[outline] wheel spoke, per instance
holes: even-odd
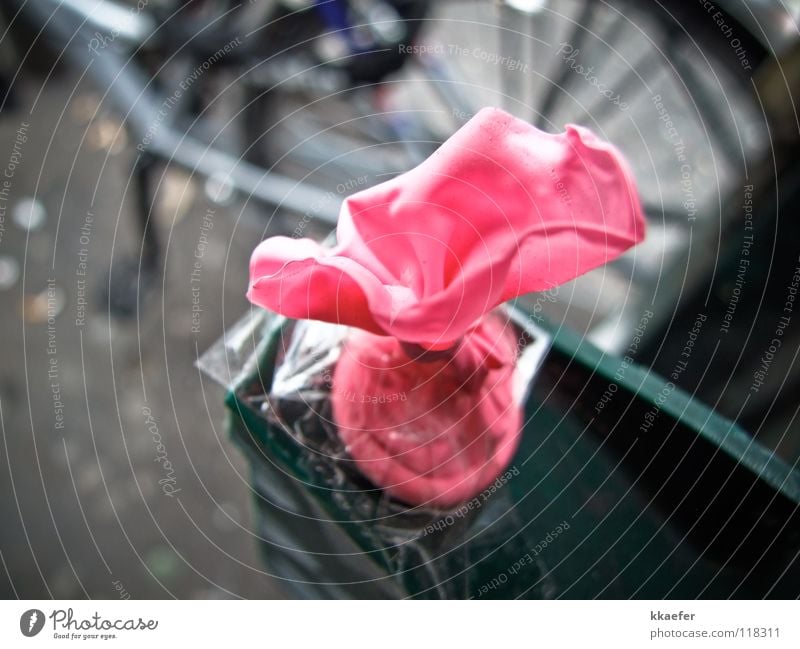
[[[708,128],[722,148],[725,157],[732,161],[742,160],[743,152],[737,145],[740,141],[740,136],[735,127],[729,128],[731,117],[720,105],[727,106],[727,102],[721,101],[719,96],[713,96],[713,90],[701,80],[693,66],[684,58],[680,54],[679,39],[675,38],[670,42],[667,52],[679,75],[679,85],[686,95],[693,108],[697,114],[703,129]]]
[[[641,88],[641,79],[652,79],[664,59],[657,49],[653,48],[647,51],[645,55],[625,72],[613,85],[615,92],[625,101],[630,104],[634,91]],[[610,111],[615,108],[619,113],[617,106],[599,93],[596,98],[583,110],[583,115],[589,116],[592,120],[599,123],[608,118]]]
[[[547,88],[539,109],[534,116],[534,122],[537,127],[543,129],[548,125],[548,119],[554,111],[560,98],[563,94],[562,89],[574,74],[567,66],[557,64],[557,74],[549,75],[551,82]],[[586,1],[567,41],[576,49],[580,49],[586,41],[593,20],[596,2]]]

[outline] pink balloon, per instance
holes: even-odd
[[[253,303],[288,316],[342,323],[436,349],[448,348],[496,305],[525,293],[545,290],[568,281],[615,258],[644,237],[645,226],[632,176],[618,151],[583,127],[567,125],[566,132],[552,136],[496,108],[484,108],[416,169],[349,197],[342,205],[335,248],[324,248],[312,240],[272,237],[260,243],[251,257],[249,298]]]
[[[380,380],[391,381],[383,364],[368,369],[361,357],[379,349],[393,363],[401,363],[400,341],[431,350],[447,350],[460,343],[456,354],[464,368],[467,358],[501,372],[496,382],[485,383],[476,395],[487,411],[476,415],[458,409],[459,397],[447,395],[449,370],[442,370],[421,393],[433,409],[425,416],[414,415],[414,432],[407,403],[397,401],[384,408],[354,409],[332,391],[335,419],[354,459],[372,481],[406,502],[450,505],[474,495],[501,471],[517,444],[520,412],[496,416],[497,398],[481,391],[493,390],[509,400],[507,358],[498,344],[486,343],[486,315],[498,305],[521,294],[553,288],[615,258],[644,238],[645,224],[632,175],[618,150],[583,127],[568,125],[564,133],[549,135],[497,108],[484,108],[417,168],[351,196],[343,203],[337,228],[337,246],[328,249],[311,240],[274,237],[261,242],[251,257],[248,298],[255,304],[294,318],[307,318],[349,325],[386,338],[354,336],[335,372],[338,382],[367,392]],[[406,359],[394,380],[411,384],[429,373],[431,366]],[[447,424],[452,417],[465,422],[466,430]],[[477,439],[492,439],[492,443],[471,443]]]

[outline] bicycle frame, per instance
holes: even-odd
[[[171,125],[168,120],[158,120],[158,114],[166,98],[158,96],[152,83],[131,58],[125,58],[113,47],[108,47],[102,37],[123,43],[136,51],[156,38],[159,27],[148,12],[124,7],[111,0],[28,0],[21,7],[33,24],[42,25],[51,44],[62,49],[62,54],[76,69],[86,70],[105,98],[109,98],[124,117],[127,126],[136,141],[149,140],[144,154],[181,166],[204,178],[215,176],[247,195],[268,205],[302,213],[311,205],[323,203],[327,206],[314,213],[316,218],[331,225],[336,223],[339,207],[336,201],[320,201],[326,192],[313,185],[295,181],[274,171],[268,171],[237,158],[212,145],[206,144]],[[781,4],[772,0],[759,0],[750,5],[746,13],[736,0],[719,0],[715,4],[744,22],[757,21],[761,28],[755,32],[777,49],[788,47],[791,42]],[[442,70],[431,68],[430,62],[422,67],[440,91],[447,93],[446,100],[460,104],[464,102],[445,84],[437,83]],[[337,24],[342,21],[342,3],[322,4],[315,2],[323,17]],[[154,124],[158,125],[157,137],[147,138]],[[523,10],[525,3],[517,2],[514,6]],[[104,43],[100,56],[97,49],[99,43]],[[536,11],[535,3],[531,3],[530,11]]]
[[[121,114],[135,142],[147,141],[147,146],[140,150],[140,158],[148,156],[178,165],[204,178],[219,178],[244,194],[268,205],[302,213],[312,204],[325,205],[314,214],[316,218],[332,225],[337,222],[338,208],[334,201],[323,201],[326,192],[310,184],[295,181],[275,171],[267,171],[238,158],[213,145],[208,145],[175,127],[166,119],[159,119],[159,113],[166,98],[157,94],[152,83],[132,58],[125,58],[113,47],[104,47],[98,56],[91,46],[97,36],[90,30],[103,30],[134,48],[142,47],[154,36],[158,28],[147,13],[127,11],[109,0],[90,2],[86,0],[27,0],[22,9],[33,23],[42,25],[51,46],[62,49],[62,54],[77,70],[86,70],[104,99],[108,98]],[[147,137],[154,124],[158,126],[156,137]]]

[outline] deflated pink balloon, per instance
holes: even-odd
[[[275,237],[263,241],[251,255],[249,299],[254,303],[294,318],[308,318],[350,325],[435,349],[447,349],[494,306],[522,294],[550,289],[607,262],[644,238],[644,222],[632,176],[618,151],[583,127],[567,126],[564,134],[547,134],[497,108],[484,108],[417,168],[348,198],[341,208],[335,248],[324,248],[312,240]]]
[[[343,205],[337,229],[337,245],[329,250],[310,240],[275,237],[263,241],[252,254],[248,297],[253,303],[293,318],[307,318],[349,325],[366,330],[347,341],[336,369],[331,394],[334,419],[354,461],[373,482],[404,502],[446,507],[471,498],[492,482],[508,463],[518,444],[522,414],[510,395],[516,350],[508,348],[507,331],[490,312],[494,307],[521,294],[553,288],[611,260],[642,239],[646,230],[633,179],[619,152],[583,127],[567,126],[564,134],[547,134],[499,109],[484,108],[416,169],[349,197]],[[451,350],[436,360],[411,360],[404,351],[411,343],[428,350]]]

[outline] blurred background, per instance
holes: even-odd
[[[279,597],[282,589],[261,567],[253,530],[248,469],[225,435],[223,390],[198,371],[195,362],[249,307],[245,295],[249,254],[262,238],[278,234],[323,238],[334,228],[339,204],[348,195],[417,165],[483,105],[499,106],[551,133],[571,122],[587,126],[622,149],[634,171],[648,219],[647,241],[616,262],[546,293],[524,297],[527,307],[556,327],[570,328],[612,355],[627,356],[667,377],[691,341],[691,357],[675,383],[743,428],[791,466],[800,460],[797,288],[800,284],[798,114],[793,100],[800,84],[799,3],[794,1],[473,0],[249,0],[4,0],[0,14],[0,329],[2,340],[0,372],[0,593],[7,598]]]

